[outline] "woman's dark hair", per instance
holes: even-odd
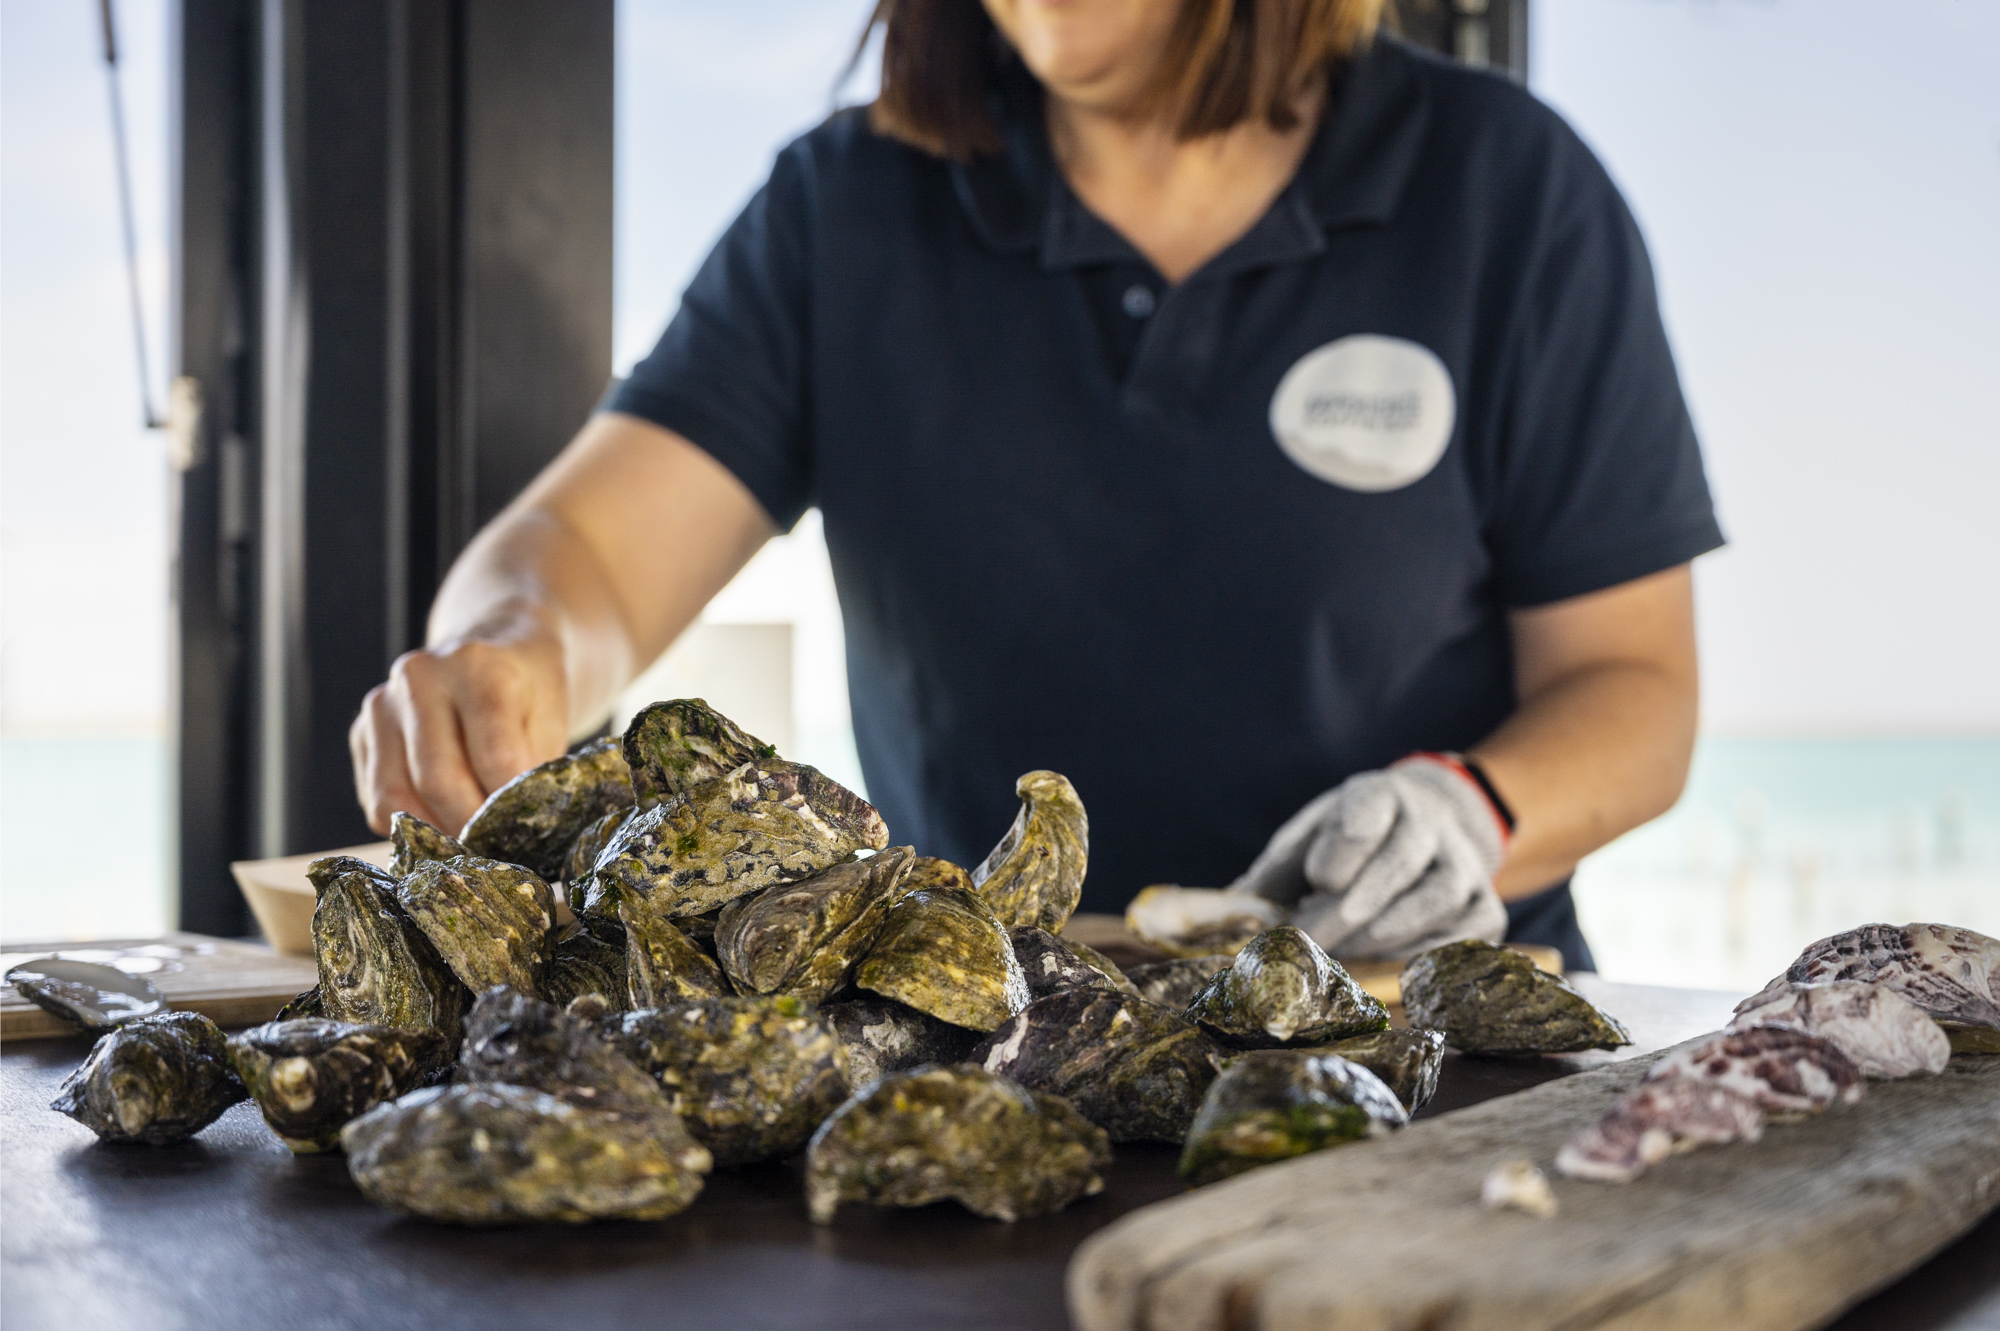
[[[1172,119],[1184,140],[1215,133],[1257,117],[1281,132],[1297,125],[1297,101],[1313,79],[1369,41],[1380,19],[1385,0],[1184,0],[1151,95],[1160,113]],[[1009,54],[980,0],[878,0],[867,31],[884,27],[881,91],[870,112],[875,130],[934,154],[961,160],[1001,149],[989,101]]]

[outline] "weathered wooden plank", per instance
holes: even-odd
[[[1762,1141],[1705,1149],[1669,1160],[1628,1186],[1556,1179],[1551,1164],[1557,1147],[1629,1089],[1659,1055],[1604,1067],[1418,1124],[1389,1139],[1309,1156],[1142,1209],[1087,1240],[1068,1269],[1068,1305],[1080,1331],[1342,1331],[1725,1327],[1735,1331],[1794,1331],[1819,1325],[1935,1252],[2000,1203],[2000,1057],[1958,1056],[1941,1076],[1872,1084],[1861,1103],[1799,1122],[1770,1124]],[[1562,1210],[1552,1221],[1479,1206],[1479,1183],[1493,1164],[1526,1155],[1550,1173]]]

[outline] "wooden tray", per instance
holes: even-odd
[[[129,973],[143,975],[158,987],[173,1009],[203,1013],[224,1027],[243,1027],[270,1020],[285,1003],[318,981],[314,961],[283,956],[262,945],[178,932],[160,938],[79,943],[5,944],[0,960],[0,973],[20,962],[53,955],[112,965]],[[10,985],[0,985],[0,1040],[8,1041],[77,1034],[75,1027],[29,1002]]]

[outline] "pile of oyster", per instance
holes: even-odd
[[[1043,1214],[1101,1190],[1112,1141],[1182,1144],[1182,1174],[1195,1183],[1396,1128],[1432,1094],[1459,993],[1441,993],[1426,1029],[1390,1031],[1388,1014],[1303,932],[1284,924],[1255,933],[1235,951],[1121,969],[1061,932],[1079,901],[1089,848],[1086,812],[1067,779],[1043,770],[1020,778],[1021,813],[985,860],[970,870],[895,845],[875,808],[813,768],[787,761],[697,699],[651,705],[625,732],[528,771],[494,793],[457,836],[398,813],[390,870],[338,856],[312,864],[319,982],[271,1023],[228,1039],[204,1018],[181,1012],[127,1023],[103,1038],[55,1104],[112,1141],[182,1141],[246,1095],[293,1151],[345,1150],[355,1183],[381,1206],[463,1224],[663,1217],[689,1205],[710,1170],[805,1153],[807,1207],[822,1222],[846,1202],[907,1206],[948,1199],[1000,1220]],[[1542,1037],[1571,994],[1542,995],[1529,971]]]

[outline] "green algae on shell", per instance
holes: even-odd
[[[681,1000],[730,995],[733,991],[718,963],[671,920],[657,910],[650,899],[635,896],[620,902],[619,915],[627,939],[625,1007],[635,1010]]]
[[[855,971],[854,983],[860,988],[900,1002],[952,1024],[990,1032],[1028,1004],[1029,994],[1025,977],[1007,935],[981,897],[961,889],[943,888],[908,892],[892,906],[876,940]]]
[[[913,849],[898,846],[864,859],[845,860],[807,878],[772,886],[756,894],[738,898],[723,909],[716,926],[715,941],[720,963],[739,994],[791,993],[817,1003],[843,987],[880,930],[914,858]]]
[[[1022,968],[1032,999],[1075,987],[1107,988],[1137,995],[1132,983],[1114,963],[1086,945],[1059,937],[1037,926],[1014,927],[1008,931],[1009,941]]]
[[[966,1064],[952,1067],[928,1067],[886,1075],[842,1104],[821,1125],[808,1147],[806,1193],[812,1221],[830,1224],[842,1202],[911,1207],[952,1199],[979,1215],[1008,1222],[1053,1213],[1080,1198],[1099,1192],[1112,1155],[1107,1135],[1062,1099]]]
[[[525,866],[545,879],[561,880],[569,852],[580,833],[611,811],[635,804],[630,772],[618,741],[604,738],[524,772],[491,793],[462,830],[458,839],[475,855]]]
[[[1320,1045],[1389,1027],[1387,1008],[1367,993],[1304,932],[1292,926],[1279,926],[1253,939],[1234,958],[1232,965],[1216,974],[1189,1005],[1186,1014],[1226,1043],[1241,1048]]]
[[[270,1022],[233,1036],[227,1042],[228,1061],[275,1134],[294,1153],[310,1154],[335,1148],[343,1125],[380,1103],[394,1099],[420,1086],[450,1058],[450,1044],[442,1032],[342,1023],[319,1017]]]
[[[424,933],[455,974],[475,993],[500,983],[531,993],[537,987],[549,956],[555,908],[553,892],[538,874],[520,864],[466,855],[443,861],[424,861],[397,885],[396,896],[404,912]]]
[[[845,1049],[850,1085],[858,1091],[887,1073],[907,1070],[927,1064],[951,1064],[964,1061],[981,1038],[981,1033],[954,1025],[893,1000],[865,994],[859,997],[821,1005],[819,1011],[830,1023]]]
[[[123,1023],[99,1038],[82,1064],[67,1077],[50,1107],[82,1123],[106,1142],[165,1146],[185,1141],[211,1124],[226,1108],[245,1099],[245,1089],[230,1067],[225,1036],[212,1020],[196,1013],[182,1011],[157,1014]]]
[[[545,970],[539,992],[543,998],[561,1007],[586,994],[599,995],[611,1011],[622,1011],[628,1006],[628,981],[627,932],[620,921],[593,917],[580,917],[556,933],[550,960]]]
[[[698,1196],[711,1163],[707,1150],[687,1138],[662,1135],[657,1121],[581,1109],[560,1098],[519,1084],[491,1083],[429,1088],[377,1107],[346,1125],[341,1136],[351,1176],[365,1197],[377,1205],[439,1221],[478,1226],[540,1222],[578,1223],[598,1219],[658,1220],[682,1210]]]
[[[396,879],[364,860],[342,856],[312,861],[307,871],[318,895],[311,925],[319,974],[320,1007],[323,1015],[338,1021],[440,1031],[455,1040],[472,994],[446,963],[421,928],[406,915],[398,901]]]
[[[848,1069],[844,1049],[829,1022],[810,1003],[793,995],[694,1000],[606,1018],[600,1029],[610,1041],[657,1082],[694,1137],[708,1147],[718,1165],[732,1165],[788,1155],[803,1147],[821,1121],[848,1095]]]
[[[1015,790],[1023,803],[1012,826],[983,861],[970,872],[975,887],[1005,927],[1037,926],[1058,934],[1077,908],[1088,862],[1088,819],[1079,796],[1068,779],[1053,771],[1037,770],[1020,776]]]
[[[1181,1178],[1198,1187],[1271,1163],[1381,1135],[1402,1127],[1409,1117],[1401,1102],[1374,1074],[1339,1057],[1304,1049],[1265,1049],[1233,1057],[1209,1089],[1187,1137],[1179,1167]]]
[[[1126,974],[1140,996],[1179,1012],[1184,1012],[1192,1001],[1218,972],[1229,967],[1233,959],[1230,955],[1212,954],[1204,957],[1176,958],[1132,967]]]
[[[633,792],[641,803],[661,802],[749,763],[764,766],[778,761],[777,749],[747,733],[700,698],[654,702],[635,715],[622,736],[622,749],[632,775]]]
[[[1526,954],[1479,940],[1463,940],[1419,954],[1407,964],[1401,975],[1402,1003],[1411,1025],[1442,1030],[1447,1043],[1463,1052],[1510,1054],[1576,1052],[1593,1048],[1613,1049],[1631,1043],[1625,1027],[1590,1003],[1561,977],[1540,970]]]
[[[1087,1118],[1106,1130],[1112,1141],[1183,1142],[1226,1052],[1202,1030],[1166,1008],[1101,986],[1061,990],[1030,1004],[975,1047],[965,1060],[1033,1089],[1063,1096]]]
[[[1412,1115],[1430,1100],[1435,1092],[1442,1065],[1444,1034],[1439,1030],[1394,1028],[1344,1040],[1315,1051],[1338,1056],[1375,1074],[1394,1094]]]
[[[392,854],[389,869],[391,876],[400,879],[408,875],[422,862],[447,860],[470,853],[460,841],[425,821],[405,812],[397,811],[391,817],[391,834]]]

